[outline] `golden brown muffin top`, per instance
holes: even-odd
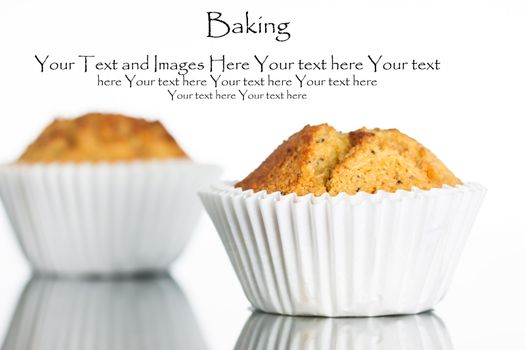
[[[25,151],[17,162],[24,163],[79,162],[106,162],[158,159],[181,158],[188,158],[184,152],[159,121],[151,121],[114,114],[92,113],[72,119],[57,119],[52,122]]]
[[[363,128],[349,133],[341,133],[326,124],[315,126],[307,126],[279,146],[257,169],[236,185],[244,190],[251,189],[257,192],[265,189],[268,193],[279,191],[285,194],[291,193],[320,195],[327,192],[333,195],[343,192],[354,194],[361,191],[374,194],[379,190],[394,192],[400,189],[409,190],[413,187],[424,189],[440,187],[446,184],[453,186],[462,182],[430,151],[413,139],[395,129],[384,130]]]

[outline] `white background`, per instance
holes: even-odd
[[[0,161],[13,161],[52,118],[58,116],[73,116],[90,111],[109,111],[162,120],[194,160],[222,165],[225,179],[239,179],[253,169],[284,139],[307,124],[328,122],[340,130],[348,131],[361,127],[395,127],[416,138],[432,150],[463,180],[481,182],[489,191],[449,293],[436,311],[446,324],[456,349],[524,349],[525,341],[521,334],[525,328],[521,315],[525,314],[524,249],[525,240],[523,138],[525,59],[523,39],[525,32],[525,12],[522,1],[373,1],[363,6],[346,1],[338,3],[266,1],[248,6],[243,2],[220,4],[211,1],[178,3],[171,1],[126,2],[92,1],[79,3],[49,0],[4,2],[0,6]],[[368,54],[382,54],[393,59],[441,59],[442,71],[429,73],[397,72],[376,75],[381,84],[374,88],[327,89],[312,91],[307,101],[262,102],[216,101],[172,102],[163,89],[132,89],[95,87],[95,75],[77,72],[41,74],[34,54],[73,58],[80,54],[92,54],[102,58],[140,59],[155,53],[174,61],[205,60],[212,53],[247,59],[254,54],[268,54],[279,59],[304,57],[321,58],[331,54],[350,60],[364,60]],[[203,215],[192,242],[173,270],[176,279],[188,296],[209,348],[231,350],[249,313],[248,305],[210,220]],[[21,289],[30,272],[18,248],[2,210],[0,217],[0,337],[4,334]],[[245,9],[268,20],[290,21],[291,40],[279,44],[270,36],[234,36],[221,39],[206,39],[206,12],[216,10],[233,19],[241,20]]]

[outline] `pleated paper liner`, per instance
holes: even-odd
[[[340,194],[336,196],[323,195],[319,197],[247,191],[235,188],[230,184],[217,185],[200,195],[205,207],[216,227],[247,297],[254,307],[267,312],[291,315],[349,316],[369,316],[418,313],[433,308],[445,295],[486,190],[478,184],[469,183],[454,187],[446,186],[425,191],[417,189],[392,193],[380,191],[376,194],[359,193],[355,195]]]
[[[91,164],[7,165],[0,168],[0,194],[17,237],[24,252],[36,272],[58,274],[128,274],[167,269],[188,242],[201,210],[196,191],[216,180],[219,174],[218,167],[179,160],[164,161],[145,161]]]
[[[291,350],[315,350],[320,349],[345,350],[453,350],[453,346],[447,330],[443,322],[437,316],[432,313],[404,316],[397,316],[370,318],[325,318],[280,316],[255,312],[247,321],[235,346],[235,350],[253,349],[264,350],[284,349]]]
[[[202,350],[206,348],[200,329],[190,304],[180,287],[169,277],[136,279],[94,279],[96,280],[39,278],[31,280],[26,287],[20,299],[2,347],[3,350],[117,350],[148,349],[160,350],[183,349]]]

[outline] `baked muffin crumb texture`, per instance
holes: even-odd
[[[278,147],[257,169],[236,185],[244,190],[251,189],[257,192],[265,189],[268,193],[279,191],[284,194],[295,193],[299,195],[313,194],[320,195],[327,192],[333,195],[343,192],[350,194],[360,192],[375,193],[379,190],[394,192],[401,189],[408,190],[417,187],[424,190],[449,185],[457,185],[462,183],[433,153],[413,139],[395,129],[368,129],[364,128],[348,133],[340,133],[326,123],[315,126],[306,126]]]
[[[25,151],[18,160],[19,163],[83,162],[110,162],[154,159],[187,158],[184,152],[173,138],[159,121],[151,121],[114,114],[90,113],[74,119],[57,119],[52,122]]]

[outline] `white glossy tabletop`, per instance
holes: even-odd
[[[203,217],[192,241],[184,255],[173,266],[172,275],[147,276],[136,279],[99,280],[63,279],[36,277],[31,278],[22,256],[18,252],[5,221],[0,222],[2,228],[4,261],[9,261],[0,266],[0,270],[4,277],[0,292],[0,329],[3,339],[3,350],[26,349],[224,349],[494,349],[525,349],[524,324],[522,317],[523,302],[517,298],[516,291],[504,285],[487,284],[490,274],[501,281],[511,277],[504,274],[494,275],[495,271],[487,271],[486,279],[475,271],[475,262],[470,261],[476,241],[468,247],[450,292],[442,303],[432,312],[414,316],[339,319],[286,317],[253,312],[243,294],[216,233],[207,218]]]

